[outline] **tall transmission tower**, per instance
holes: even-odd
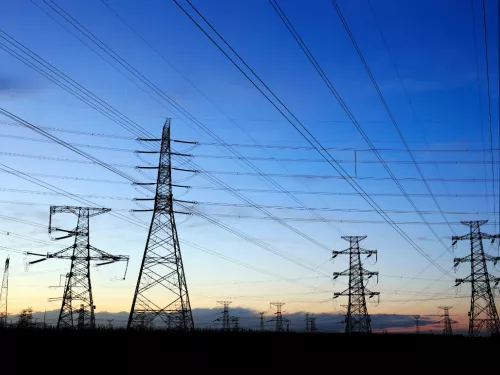
[[[260,316],[260,330],[261,332],[264,331],[265,328],[264,323],[264,316],[265,312],[259,312]]]
[[[20,328],[30,328],[33,326],[32,319],[32,314],[33,310],[30,306],[29,308],[21,310],[21,312],[18,318],[17,326]]]
[[[216,319],[215,321],[222,321],[222,330],[224,331],[228,331],[231,329],[230,324],[229,306],[231,303],[231,301],[217,301],[217,303],[222,305],[223,307],[222,316]]]
[[[154,198],[137,198],[137,200],[154,200],[154,210],[133,210],[139,212],[153,211],[153,213],[143,257],[129,318],[127,328],[144,328],[157,321],[165,326],[169,323],[168,315],[176,330],[194,330],[194,325],[184,269],[176,226],[174,214],[187,214],[183,212],[174,211],[174,200],[172,190],[173,186],[186,187],[172,184],[172,170],[171,155],[186,156],[188,155],[171,152],[170,119],[167,119],[164,125],[161,139],[138,139],[145,142],[161,142],[160,151],[137,151],[138,153],[159,154],[159,161],[158,166],[138,167],[142,169],[157,169],[157,183],[137,183],[137,185],[156,185],[156,193]],[[177,169],[187,172],[189,170]]]
[[[442,323],[444,323],[443,334],[446,335],[453,335],[452,324],[458,323],[450,318],[449,310],[453,307],[449,306],[441,306],[438,308],[443,310],[443,315],[440,316],[444,319],[437,322],[437,324]]]
[[[341,296],[348,296],[349,298],[345,320],[346,326],[345,333],[349,334],[354,333],[371,333],[371,319],[368,313],[366,303],[366,295],[370,298],[377,296],[381,293],[371,291],[366,288],[365,283],[374,276],[378,276],[378,272],[373,272],[365,270],[361,261],[361,254],[371,257],[373,255],[377,256],[377,250],[368,250],[360,248],[359,242],[366,238],[366,236],[343,236],[342,239],[349,241],[350,245],[348,249],[341,251],[333,251],[333,258],[344,254],[349,255],[350,261],[349,269],[342,272],[334,272],[333,275],[334,280],[340,276],[349,276],[349,285],[347,289],[342,292],[338,292],[334,293],[334,298]]]
[[[310,322],[309,313],[306,313],[305,316],[305,332],[309,332],[310,330]]]
[[[10,257],[8,256],[5,262],[5,266],[4,271],[2,283],[0,291],[0,327],[4,327],[7,325],[8,309],[8,283],[9,269]]]
[[[275,312],[276,317],[268,321],[270,322],[275,321],[276,323],[276,329],[275,327],[276,332],[283,332],[284,330],[283,321],[282,310],[282,306],[286,303],[278,302],[272,302],[271,301],[270,306],[275,306],[276,308],[276,314]]]
[[[471,272],[468,277],[456,279],[456,286],[465,283],[471,283],[471,299],[469,315],[469,336],[474,337],[480,335],[482,331],[487,330],[492,334],[500,335],[500,323],[490,283],[493,282],[496,286],[500,282],[500,278],[495,277],[489,274],[487,268],[487,262],[490,261],[496,264],[500,258],[485,254],[483,246],[483,239],[490,239],[492,244],[496,238],[500,238],[500,234],[491,235],[480,231],[480,227],[488,221],[486,220],[478,221],[461,221],[462,224],[468,226],[470,230],[469,234],[452,237],[452,246],[456,245],[457,241],[470,240],[470,255],[460,258],[454,258],[455,268],[461,263],[466,262],[471,262]]]
[[[419,321],[421,316],[419,315],[414,315],[414,318],[416,322],[416,333],[419,334],[420,332],[420,326]]]
[[[77,327],[81,329],[95,328],[95,317],[94,312],[95,308],[92,292],[90,273],[90,261],[101,261],[95,266],[101,266],[121,261],[126,261],[127,265],[125,269],[124,280],[127,272],[129,257],[122,255],[112,255],[90,245],[90,218],[111,211],[107,208],[82,207],[70,206],[51,206],[50,211],[48,232],[65,232],[63,236],[54,238],[55,241],[73,237],[75,238],[74,244],[54,253],[40,254],[28,252],[27,255],[35,255],[45,257],[28,263],[33,264],[54,258],[71,260],[70,270],[67,276],[62,299],[62,303],[56,328],[75,328],[73,314],[74,310],[78,310]],[[77,225],[75,229],[67,230],[52,226],[52,217],[58,213],[70,213],[77,216]],[[80,311],[73,304],[80,301]],[[82,313],[81,309],[82,304],[84,308]]]
[[[316,322],[316,317],[311,317],[309,318],[310,320],[310,332],[315,332],[317,331]]]
[[[233,317],[235,316],[231,317],[232,329],[232,330],[236,332],[239,331],[240,327],[239,326],[239,317]]]

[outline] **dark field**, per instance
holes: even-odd
[[[491,337],[470,339],[462,336],[378,334],[367,336],[350,336],[328,333],[310,333],[238,332],[197,331],[185,334],[174,332],[129,332],[121,330],[70,331],[5,329],[0,331],[1,345],[1,357],[9,363],[16,363],[22,366],[42,366],[37,369],[52,369],[56,366],[69,365],[72,370],[83,366],[88,361],[91,365],[87,368],[93,373],[138,372],[157,370],[167,373],[169,368],[180,366],[184,368],[263,367],[279,367],[309,366],[341,371],[350,368],[366,368],[374,370],[403,369],[405,373],[414,368],[424,369],[447,368],[487,368],[500,372],[500,338]]]

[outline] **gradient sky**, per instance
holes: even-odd
[[[372,0],[373,13],[367,0],[339,1],[340,8],[411,149],[488,150],[484,152],[415,152],[425,178],[468,179],[492,179],[491,166],[480,162],[491,160],[484,36],[481,1]],[[306,142],[171,1],[105,1],[159,53],[155,52],[99,0],[81,2],[57,0],[57,4],[227,143],[308,146]],[[269,308],[269,301],[285,301],[285,311],[341,312],[347,298],[331,299],[333,292],[346,289],[347,278],[332,280],[284,260],[199,218],[178,216],[179,238],[302,284],[279,280],[181,243],[192,307],[214,307],[217,300],[232,299],[233,305],[263,311]],[[268,1],[197,1],[192,2],[317,138],[327,147],[369,148],[293,39]],[[215,141],[119,66],[114,67],[81,42],[98,49],[49,7],[50,1],[4,0],[0,6],[0,28],[147,130],[159,136],[165,117],[172,117],[173,138],[207,143]],[[53,132],[67,142],[124,149],[117,151],[81,148],[106,162],[127,165],[121,169],[137,178],[147,179],[131,167],[144,163],[131,151],[142,148],[133,135],[0,49],[0,103],[3,108],[38,126],[107,134],[116,138]],[[381,102],[330,1],[281,1],[280,5],[373,143],[380,148],[404,149],[402,143]],[[366,263],[366,268],[380,272],[379,284],[369,288],[382,293],[379,307],[368,307],[372,313],[436,314],[438,305],[455,305],[454,313],[466,317],[468,305],[466,285],[456,294],[454,280],[440,272],[385,223],[332,223],[346,235],[368,235],[363,247],[380,251],[377,264]],[[75,160],[84,159],[57,145],[5,136],[42,138],[29,129],[14,127],[8,118],[0,118],[1,163],[24,172],[115,181],[120,183],[93,182],[38,176],[42,180],[89,199],[147,224],[150,214],[129,214],[128,209],[140,208],[130,199],[147,194],[100,167],[79,163],[23,157],[11,153]],[[95,302],[99,311],[129,311],[147,233],[146,230],[104,214],[91,222],[92,244],[108,252],[131,255],[127,279],[122,281],[123,263],[92,270]],[[46,228],[50,204],[76,204],[67,197],[37,194],[45,189],[3,172],[0,197],[2,245],[18,251],[54,251],[70,242],[36,243],[31,239],[50,241]],[[342,250],[349,245],[331,225],[319,222],[286,221],[324,246],[318,246],[272,220],[213,217],[269,244],[328,275],[347,268],[345,255],[331,262],[329,249]],[[46,298],[61,296],[62,288],[50,288],[69,267],[68,261],[52,260],[33,266],[25,273],[22,253],[11,252],[10,313],[31,305],[35,310],[56,309],[59,303],[48,303]],[[484,230],[494,234],[495,221],[491,182],[428,182],[436,197],[443,211],[462,211],[468,214],[446,214],[455,234],[466,234],[467,228],[457,223],[461,220],[490,219]],[[371,209],[344,180],[273,177],[285,190],[327,192],[331,195],[295,194],[306,206],[339,209]],[[392,220],[416,223],[400,225],[406,233],[443,268],[452,272],[453,258],[415,213],[390,213]],[[493,146],[498,149],[498,22],[496,1],[486,0]],[[177,172],[174,179],[193,188],[174,190],[178,198],[200,202],[243,203],[226,192],[199,188],[213,186],[200,174],[184,182],[188,175]],[[196,156],[191,160],[209,172],[253,172],[239,161],[216,158],[228,154],[216,146],[202,145],[189,152]],[[333,151],[346,170],[357,177],[389,177],[372,152],[356,151],[357,168],[352,151]],[[267,174],[286,174],[339,176],[327,163],[250,161]],[[313,150],[235,148],[246,157],[320,159]],[[277,190],[275,186],[254,176],[213,175],[235,189]],[[241,193],[261,205],[297,206],[297,202],[284,194],[257,192]],[[200,204],[195,208],[207,214],[263,216],[255,209]],[[401,194],[394,181],[357,179],[369,194]],[[319,212],[327,220],[383,221],[373,212]],[[404,196],[372,196],[384,210],[413,210]],[[451,245],[452,232],[438,213],[424,215],[447,246]],[[413,164],[387,164],[398,178],[419,178]],[[270,210],[275,216],[287,218],[315,218],[308,211]],[[407,152],[382,151],[386,161],[411,162]],[[429,196],[411,198],[420,210],[438,210]],[[427,194],[423,182],[402,181],[407,193]],[[57,224],[73,228],[77,218],[63,214]],[[454,255],[465,256],[469,245],[461,242]],[[8,216],[40,224],[39,226],[11,221]],[[473,161],[478,163],[436,164],[431,162]],[[465,264],[456,275],[463,277],[469,272]],[[189,149],[176,144],[176,151]],[[486,243],[488,251],[498,252]],[[475,194],[475,198],[456,195]]]

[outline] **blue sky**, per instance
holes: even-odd
[[[339,1],[339,6],[411,149],[484,149],[488,152],[415,152],[425,178],[492,179],[489,164],[436,164],[431,162],[490,161],[485,58],[481,2],[474,1],[476,46],[471,1],[372,1],[373,14],[367,0]],[[98,0],[82,3],[60,0],[56,3],[218,136],[228,143],[307,146],[304,140],[171,1],[109,1],[105,2],[133,27],[161,56],[151,49]],[[345,300],[329,301],[333,292],[345,289],[347,280],[337,280],[335,286],[325,275],[347,268],[347,259],[340,257],[329,263],[330,252],[324,248],[341,250],[347,247],[337,231],[325,223],[286,221],[324,246],[314,244],[274,221],[214,217],[320,269],[323,276],[299,267],[210,224],[198,217],[177,218],[180,238],[287,278],[305,278],[300,283],[321,288],[325,292],[311,295],[311,288],[281,281],[183,245],[182,250],[193,307],[214,307],[216,300],[231,298],[234,305],[263,311],[271,300],[282,300],[289,311],[340,312]],[[192,2],[319,140],[327,147],[365,149],[369,148],[281,22],[268,1]],[[61,18],[44,1],[19,1],[7,0],[1,4],[0,28],[150,132],[159,135],[165,117],[173,117],[172,131],[174,138],[208,143],[214,140],[120,67],[114,68],[74,36],[97,48]],[[280,1],[280,5],[376,147],[398,149],[404,148],[330,1]],[[68,142],[133,150],[141,148],[134,136],[0,49],[0,96],[2,107],[37,125],[66,130],[111,134],[121,138],[89,136],[65,132],[53,133]],[[432,266],[420,255],[386,224],[333,222],[335,226],[347,235],[367,235],[364,247],[379,250],[378,264],[365,266],[380,273],[380,284],[369,288],[381,292],[381,304],[370,311],[385,313],[434,313],[438,305],[450,303],[465,316],[468,298],[456,299],[453,280]],[[123,274],[123,264],[92,271],[97,309],[117,312],[129,309],[147,232],[106,214],[92,221],[92,244],[106,251],[132,256],[127,281],[114,280]],[[120,177],[97,166],[8,155],[12,153],[77,160],[82,158],[56,145],[0,136],[3,164],[30,173],[120,181]],[[41,310],[54,307],[46,298],[60,295],[61,289],[49,289],[70,264],[56,260],[33,266],[27,275],[23,270],[23,254],[11,253],[12,272],[10,302],[12,310],[30,306]],[[437,196],[442,211],[467,211],[469,215],[445,215],[450,222],[486,218],[494,222],[492,190],[492,182],[429,182],[433,194],[477,194],[475,198]],[[306,206],[339,209],[369,209],[368,204],[340,179],[272,177],[284,190],[325,192],[331,195],[294,194]],[[113,197],[88,199],[124,213],[137,207],[131,199],[142,194],[130,185],[38,177],[78,195]],[[47,225],[49,204],[76,204],[70,198],[4,190],[0,200],[37,203],[33,205],[1,203],[2,214]],[[498,149],[498,26],[496,2],[488,0],[487,12],[493,145]],[[202,145],[190,151],[196,164],[209,172],[253,172],[239,161],[217,158],[228,153],[214,146]],[[339,176],[328,164],[320,162],[282,162],[251,160],[263,173]],[[199,188],[212,186],[201,174],[183,183],[193,186],[182,199],[202,202],[243,203],[225,192]],[[426,226],[420,223],[400,226],[433,259],[446,251]],[[350,161],[342,165],[348,172],[359,177],[389,177],[372,152],[358,151],[356,169]],[[291,159],[320,159],[313,150],[236,148],[243,156]],[[83,149],[109,163],[127,165],[121,169],[137,178],[146,178],[131,167],[142,163],[133,152]],[[383,151],[384,160],[410,163],[388,165],[397,177],[420,178],[407,152]],[[235,189],[277,190],[274,186],[253,176],[213,175]],[[245,191],[241,193],[260,205],[298,206],[297,202],[284,194]],[[2,220],[2,230],[49,241],[45,228]],[[370,194],[402,194],[393,181],[358,179],[359,184]],[[207,214],[263,216],[251,208],[200,205],[195,208]],[[319,212],[330,220],[382,221],[374,212]],[[384,210],[413,210],[405,197],[372,196]],[[19,250],[54,251],[26,240],[2,235],[2,245]],[[44,190],[13,176],[2,175],[2,189]],[[0,134],[42,139],[32,131],[1,123]],[[278,217],[314,218],[308,211],[269,210]],[[408,194],[428,193],[423,182],[402,181]],[[412,197],[419,210],[438,210],[430,197]],[[389,214],[394,221],[421,222],[417,213]],[[444,224],[432,226],[448,246],[453,232]],[[453,254],[447,253],[436,261],[448,271],[453,265]],[[338,160],[353,161],[354,151],[332,151]],[[60,217],[61,224],[74,227],[75,217]],[[427,214],[428,222],[444,222],[440,214]],[[468,246],[464,242],[456,250],[457,256],[465,256]],[[466,233],[467,227],[451,225],[456,234]],[[147,224],[149,214],[136,214]],[[179,172],[175,177],[180,182],[186,175]],[[484,230],[493,233],[494,225],[487,225]],[[41,10],[57,19],[70,33]],[[467,269],[463,266],[458,275],[465,276]],[[185,192],[179,188],[174,192],[179,197]],[[468,295],[465,286],[458,295]],[[390,51],[385,46],[378,23]]]

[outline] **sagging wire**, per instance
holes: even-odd
[[[194,173],[186,177],[179,179],[175,179],[177,180],[173,181],[174,184],[183,183],[192,179],[196,176],[196,173]]]
[[[140,161],[149,166],[155,166],[155,165],[141,156],[139,152],[135,151],[134,154]]]

